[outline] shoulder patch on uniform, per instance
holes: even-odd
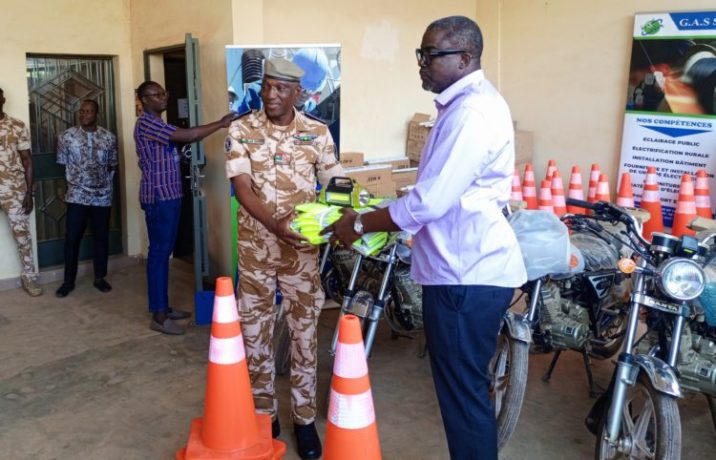
[[[232,145],[232,141],[231,137],[227,137],[225,140],[224,148],[227,153],[231,152]]]

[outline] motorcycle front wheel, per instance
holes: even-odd
[[[490,394],[495,410],[497,425],[498,449],[500,449],[508,442],[516,427],[523,403],[527,383],[529,344],[518,340],[510,336],[505,326],[499,334],[496,350],[491,361],[489,369],[492,379]]]
[[[606,418],[602,420],[596,444],[595,455],[595,460],[620,459],[637,459],[676,460],[680,459],[681,447],[681,425],[677,403],[674,397],[656,391],[645,374],[641,372],[635,384],[628,388],[626,398],[621,417],[621,430],[617,446],[611,444],[605,440],[606,430]]]

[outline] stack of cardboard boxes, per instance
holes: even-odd
[[[359,184],[375,196],[395,196],[395,185],[392,180],[391,176],[393,167],[390,163],[380,164],[364,164],[364,154],[356,152],[344,152],[340,154],[340,160],[344,168],[346,176],[353,178]]]
[[[412,166],[417,166],[420,160],[420,156],[423,148],[434,122],[430,120],[430,116],[423,113],[415,113],[409,122],[406,146],[406,151]],[[518,170],[522,171],[527,163],[532,161],[533,147],[533,136],[532,132],[515,129],[515,166]]]
[[[345,169],[346,175],[353,179],[376,196],[394,196],[398,194],[408,186],[415,184],[420,156],[433,124],[428,114],[420,113],[415,113],[409,122],[406,146],[407,157],[400,157],[378,158],[366,160],[364,154],[360,152],[341,152],[340,160]],[[532,160],[533,144],[533,135],[530,131],[515,130],[515,166],[519,171],[523,171],[526,164]]]

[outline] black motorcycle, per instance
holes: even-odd
[[[592,214],[567,214],[560,220],[554,215],[541,211],[518,211],[510,219],[521,245],[530,280],[521,288],[526,298],[527,308],[523,315],[508,310],[498,337],[498,345],[491,364],[493,399],[498,419],[499,439],[504,443],[509,439],[517,424],[526,389],[529,353],[555,353],[543,380],[548,382],[563,350],[572,350],[582,354],[591,396],[600,391],[592,376],[591,359],[607,359],[616,353],[624,340],[628,307],[628,297],[631,287],[630,279],[617,270],[617,262],[628,249],[619,235],[624,227],[617,222],[604,222],[611,220],[600,210]],[[541,242],[525,241],[535,237],[548,241],[553,247],[543,248]],[[556,247],[554,241],[562,241]]]

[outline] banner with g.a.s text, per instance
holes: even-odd
[[[631,172],[636,202],[640,200],[646,168],[653,165],[657,171],[665,225],[671,225],[683,174],[695,175],[701,168],[708,173],[712,204],[716,199],[716,187],[713,182],[716,160],[716,11],[710,12],[693,12],[637,14],[635,19],[623,133],[619,176],[624,172]]]

